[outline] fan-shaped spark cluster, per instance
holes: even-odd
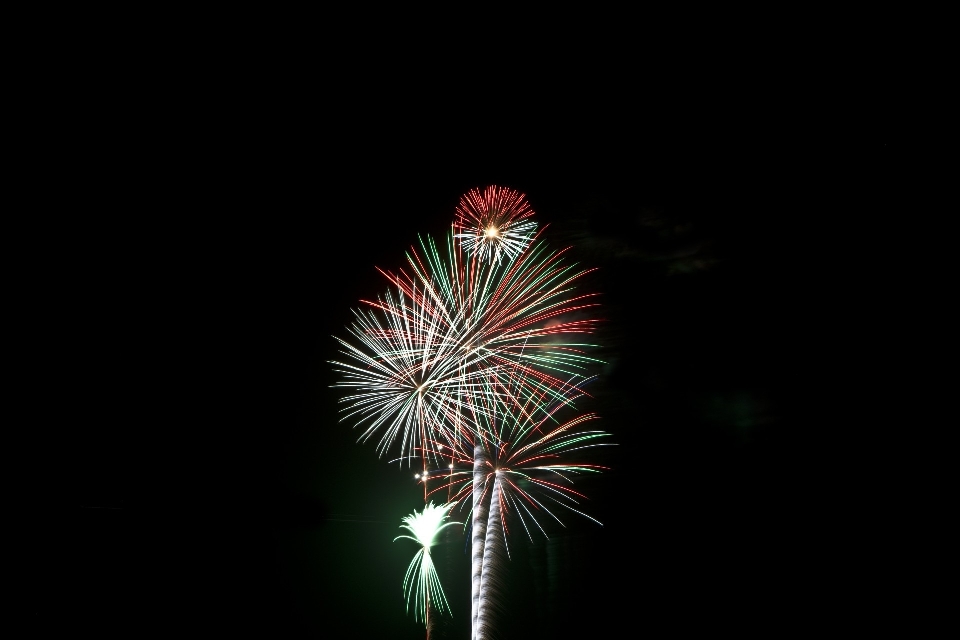
[[[401,528],[405,529],[413,535],[399,535],[394,541],[404,538],[412,540],[418,544],[420,548],[409,565],[404,580],[404,592],[407,602],[407,611],[413,605],[415,619],[428,619],[428,603],[432,603],[438,612],[450,611],[449,605],[443,592],[430,551],[440,530],[460,522],[445,522],[453,505],[446,504],[437,506],[430,502],[418,513],[415,509],[412,514],[403,518]]]
[[[584,429],[584,425],[597,419],[594,413],[581,414],[565,421],[558,420],[556,414],[565,406],[559,402],[547,407],[530,400],[525,407],[516,407],[510,412],[484,411],[475,417],[483,425],[480,443],[484,453],[481,474],[482,502],[487,503],[494,494],[498,497],[500,525],[505,533],[509,532],[508,516],[515,513],[531,541],[534,526],[544,535],[548,535],[541,522],[546,517],[564,525],[559,509],[572,512],[598,523],[596,519],[583,512],[580,503],[587,497],[573,488],[576,478],[581,475],[598,473],[607,467],[576,461],[583,451],[590,448],[611,445],[604,440],[610,435],[604,431]],[[421,480],[432,484],[429,494],[444,494],[462,510],[469,510],[473,503],[477,469],[474,463],[477,457],[470,442],[454,453],[452,466],[423,475]]]

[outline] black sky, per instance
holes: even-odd
[[[252,630],[277,637],[342,628],[352,637],[420,637],[420,628],[404,615],[400,584],[412,550],[392,540],[421,495],[407,472],[388,466],[339,419],[330,365],[352,307],[386,289],[375,268],[398,269],[417,234],[445,234],[460,194],[495,183],[525,192],[549,241],[595,272],[587,284],[603,295],[602,368],[592,405],[619,446],[606,457],[613,470],[589,485],[589,511],[606,526],[581,525],[531,545],[518,536],[507,636],[590,629],[592,637],[615,637],[622,625],[680,629],[763,628],[772,613],[777,628],[813,623],[849,606],[846,590],[862,578],[857,521],[858,460],[846,427],[857,418],[862,391],[844,375],[859,354],[850,310],[862,294],[850,242],[868,242],[870,214],[888,205],[896,190],[895,154],[882,127],[840,127],[829,110],[806,109],[819,97],[724,83],[678,90],[632,78],[623,62],[616,76],[577,73],[557,83],[523,69],[546,85],[493,96],[488,110],[468,90],[324,90],[281,73],[265,83],[209,82],[204,73],[155,96],[149,108],[93,113],[88,127],[68,127],[69,193],[79,213],[47,230],[48,242],[74,257],[55,277],[54,312],[45,322],[57,375],[41,406],[57,405],[69,423],[50,431],[49,473],[39,472],[27,530],[36,550],[25,610],[39,628],[96,629],[133,635],[159,628],[221,633]],[[466,573],[443,577],[453,598],[466,594]],[[460,598],[452,603],[460,624],[466,611]],[[465,561],[454,542],[450,563]]]

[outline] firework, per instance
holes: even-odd
[[[452,613],[443,592],[430,551],[440,531],[449,526],[461,523],[451,521],[445,522],[453,505],[443,504],[436,507],[431,501],[418,513],[415,509],[412,514],[403,518],[401,528],[409,531],[411,535],[399,535],[394,541],[404,538],[412,540],[420,546],[409,566],[404,579],[403,587],[408,614],[413,603],[415,620],[422,620],[429,626],[428,612],[433,608],[440,613]]]
[[[332,363],[342,380],[335,386],[347,389],[343,420],[351,420],[363,428],[362,441],[382,432],[377,448],[380,456],[399,443],[400,461],[421,458],[426,502],[430,467],[447,467],[447,494],[461,507],[471,503],[472,561],[472,623],[474,639],[486,638],[491,623],[489,599],[495,598],[508,531],[509,514],[515,513],[529,535],[534,525],[542,531],[541,515],[559,520],[558,507],[587,516],[576,507],[583,496],[572,488],[575,475],[598,472],[601,467],[563,461],[569,453],[594,445],[606,433],[579,430],[594,415],[585,415],[561,424],[554,414],[583,396],[589,369],[599,361],[586,355],[591,346],[579,337],[592,332],[598,321],[590,316],[596,304],[593,294],[577,294],[574,289],[586,271],[564,261],[566,251],[553,251],[540,239],[523,194],[491,186],[482,194],[476,188],[463,196],[451,231],[440,244],[428,235],[407,253],[407,267],[396,272],[381,270],[391,289],[355,314],[350,341],[338,339],[344,359]]]
[[[420,250],[408,253],[408,270],[382,272],[394,288],[375,300],[366,302],[368,309],[354,312],[355,322],[347,328],[354,341],[339,340],[345,360],[331,362],[342,379],[336,386],[350,390],[341,400],[346,405],[342,419],[363,427],[362,441],[383,430],[377,448],[380,455],[399,443],[401,462],[438,449],[427,441],[441,441],[454,448],[466,432],[477,433],[475,414],[517,404],[535,396],[563,402],[577,395],[590,365],[598,361],[585,354],[590,345],[574,338],[592,332],[597,320],[579,317],[595,305],[592,294],[571,295],[577,279],[587,273],[563,262],[563,252],[552,251],[538,241],[514,261],[482,268],[477,259],[463,254],[450,233],[443,251],[431,237],[420,238]],[[512,381],[512,393],[505,393],[504,380]]]
[[[434,486],[428,493],[444,493],[459,509],[472,511],[472,627],[476,638],[488,637],[494,625],[495,604],[500,598],[509,552],[509,536],[512,521],[521,525],[532,541],[535,530],[548,537],[546,521],[553,521],[564,527],[564,513],[572,513],[600,524],[598,520],[584,512],[580,503],[587,497],[574,486],[578,477],[601,472],[606,467],[581,461],[580,457],[590,448],[611,445],[606,440],[610,435],[600,430],[589,430],[584,427],[598,417],[594,414],[584,414],[562,422],[557,419],[557,411],[567,406],[560,402],[549,407],[530,399],[527,404],[513,407],[512,411],[490,411],[478,413],[483,438],[458,450],[451,465],[446,469],[423,476],[423,483],[431,482]]]
[[[571,335],[592,333],[597,323],[597,319],[580,317],[597,305],[594,294],[573,295],[576,282],[588,272],[562,260],[566,251],[552,251],[542,242],[536,242],[518,259],[510,263],[486,265],[463,254],[460,247],[454,244],[454,235],[448,235],[445,252],[429,237],[421,240],[422,255],[413,252],[407,256],[411,274],[385,274],[400,290],[412,290],[417,283],[432,296],[427,306],[437,306],[454,330],[449,333],[457,342],[455,352],[465,368],[493,370],[503,366],[515,369],[511,377],[524,376],[549,388],[567,391],[573,387],[565,380],[582,378],[589,365],[598,362],[584,354],[592,345],[572,340]]]
[[[463,196],[457,209],[457,217],[455,223],[456,235],[468,252],[486,262],[499,262],[505,257],[511,262],[527,248],[532,234],[536,228],[536,223],[528,219],[534,213],[525,199],[525,195],[510,189],[490,186],[482,194],[475,188]]]
[[[581,414],[565,421],[558,420],[556,413],[565,406],[558,404],[547,407],[530,402],[525,406],[518,406],[511,412],[487,412],[481,415],[483,439],[478,444],[468,443],[454,454],[454,463],[421,478],[434,484],[427,494],[443,492],[451,496],[450,502],[462,509],[476,506],[477,502],[497,503],[504,534],[510,533],[507,516],[514,513],[532,542],[536,529],[548,537],[543,521],[547,519],[564,526],[561,516],[565,511],[601,523],[581,510],[580,502],[587,497],[574,488],[576,477],[601,472],[607,467],[576,460],[587,449],[613,444],[605,441],[609,434],[601,430],[590,430],[583,427],[598,418],[594,413]],[[479,485],[482,495],[475,499],[473,492]],[[484,459],[479,470],[475,462],[480,457]],[[498,500],[491,500],[495,490],[499,495]],[[483,449],[483,455],[478,456],[476,448]]]
[[[423,297],[414,284],[407,298],[402,290],[395,297],[390,291],[365,311],[354,311],[355,321],[348,329],[356,344],[337,338],[347,361],[333,363],[342,380],[336,386],[350,390],[342,400],[348,405],[342,420],[355,419],[358,426],[365,426],[360,440],[367,440],[379,431],[384,431],[376,447],[381,456],[399,440],[400,461],[419,457],[429,433],[447,434],[465,408],[464,403],[472,395],[484,392],[482,375],[459,366],[456,341],[449,335],[453,327],[443,325],[440,317],[423,308]]]

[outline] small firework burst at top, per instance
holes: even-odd
[[[479,189],[473,189],[461,197],[454,226],[456,233],[455,237],[461,240],[462,246],[472,255],[483,261],[499,261],[505,256],[511,261],[526,249],[536,228],[536,223],[528,219],[534,212],[525,199],[525,195],[508,188],[488,186],[482,194]]]

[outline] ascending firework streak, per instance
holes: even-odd
[[[446,527],[461,523],[444,521],[453,505],[434,506],[431,501],[418,513],[415,509],[412,515],[404,517],[402,527],[413,535],[399,535],[394,541],[403,538],[411,539],[419,544],[420,548],[411,562],[406,573],[403,586],[408,611],[413,600],[415,620],[422,619],[427,628],[429,637],[430,622],[429,613],[433,605],[439,613],[450,610],[440,583],[430,551],[440,531]]]
[[[551,251],[540,241],[523,194],[490,186],[483,195],[475,189],[462,198],[454,228],[442,246],[427,236],[407,257],[408,268],[397,273],[382,271],[393,287],[386,295],[368,303],[366,312],[354,311],[356,320],[348,329],[356,344],[340,340],[345,361],[332,363],[342,379],[337,386],[349,389],[344,417],[363,427],[362,441],[382,432],[377,448],[380,455],[399,443],[401,464],[419,456],[425,477],[428,469],[451,464],[467,455],[473,463],[471,530],[473,573],[472,615],[475,639],[484,637],[478,626],[483,606],[479,590],[483,564],[493,560],[484,554],[491,491],[502,492],[502,484],[489,482],[490,469],[498,462],[504,439],[492,429],[511,416],[528,421],[535,416],[549,416],[581,395],[589,365],[595,363],[575,336],[593,331],[595,319],[576,319],[596,306],[591,295],[574,295],[575,282],[586,273],[562,262],[564,252]],[[497,510],[505,495],[494,503]]]
[[[607,467],[577,461],[585,449],[612,444],[602,441],[610,435],[600,430],[585,430],[584,426],[598,417],[593,414],[582,414],[566,421],[559,421],[556,414],[566,408],[562,403],[549,406],[530,398],[526,405],[516,405],[510,413],[487,411],[476,414],[485,438],[477,445],[468,444],[454,454],[454,463],[450,469],[424,476],[424,482],[430,481],[435,486],[428,492],[451,495],[450,504],[457,503],[461,509],[474,509],[473,527],[483,524],[483,534],[474,533],[474,545],[482,543],[479,562],[475,559],[473,579],[478,608],[474,613],[475,636],[485,638],[492,632],[494,605],[500,596],[504,568],[503,562],[509,555],[508,537],[510,516],[520,523],[532,542],[536,529],[547,536],[545,520],[553,520],[565,527],[561,517],[564,512],[572,512],[599,524],[597,520],[584,512],[579,503],[587,497],[573,487],[578,476],[597,473]],[[477,512],[486,514],[485,522],[477,523]],[[481,448],[483,455],[477,456],[476,448]]]

